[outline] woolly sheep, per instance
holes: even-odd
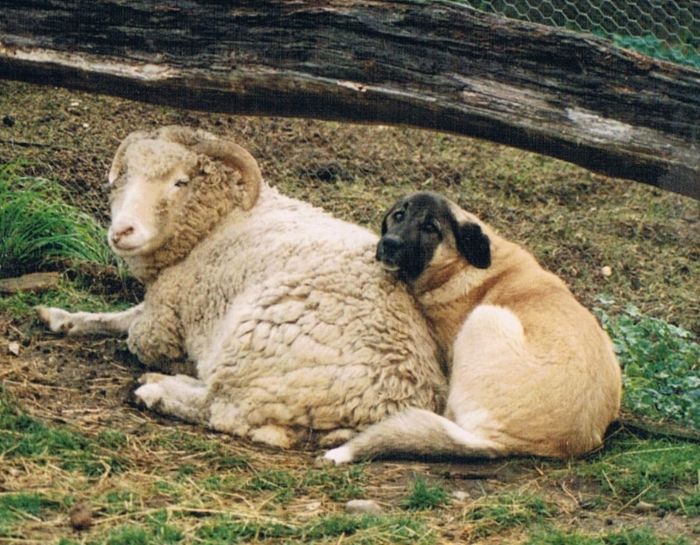
[[[196,367],[195,376],[145,373],[135,394],[148,408],[224,432],[284,448],[294,445],[311,429],[319,432],[321,446],[337,444],[372,423],[409,406],[441,411],[447,386],[436,346],[414,301],[401,284],[380,269],[374,258],[377,236],[363,228],[341,221],[306,203],[284,196],[264,182],[255,159],[240,146],[205,132],[181,127],[166,127],[155,132],[132,132],[118,148],[109,175],[112,220],[108,235],[111,247],[147,286],[143,303],[126,311],[114,313],[71,313],[55,308],[41,308],[38,313],[51,329],[71,335],[128,333],[128,347],[146,365],[160,370],[188,358]]]

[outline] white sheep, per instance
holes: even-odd
[[[202,131],[167,126],[154,132],[134,132],[118,147],[110,173],[112,222],[109,231],[109,243],[147,287],[143,304],[116,314],[71,313],[55,308],[39,308],[39,314],[52,330],[74,335],[128,333],[128,346],[144,364],[162,369],[165,363],[190,359],[196,366],[196,376],[145,373],[135,394],[148,408],[221,431],[280,447],[290,447],[310,430],[320,431],[322,445],[335,444],[350,437],[356,431],[410,406],[440,412],[447,387],[436,347],[423,318],[406,289],[375,263],[376,236],[363,228],[341,221],[310,205],[282,195],[263,181],[256,160],[240,146]]]

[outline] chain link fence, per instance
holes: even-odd
[[[632,49],[650,56],[692,66],[700,70],[700,0],[641,0],[637,1],[609,0],[460,0],[465,4],[480,10],[511,18],[593,34],[610,39],[621,47]]]

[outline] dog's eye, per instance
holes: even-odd
[[[177,180],[174,185],[179,188],[187,186],[189,182],[189,180],[185,178],[183,178]]]
[[[395,222],[399,223],[404,220],[405,214],[402,210],[397,210],[399,211],[394,212],[392,216],[392,218]]]
[[[426,233],[429,234],[439,234],[439,228],[432,222],[426,222],[421,225],[421,230]]]

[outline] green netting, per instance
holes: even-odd
[[[460,0],[465,4],[478,9],[516,19],[590,33],[609,38],[621,47],[633,49],[647,55],[700,68],[700,0],[645,0],[637,1],[607,0]]]

